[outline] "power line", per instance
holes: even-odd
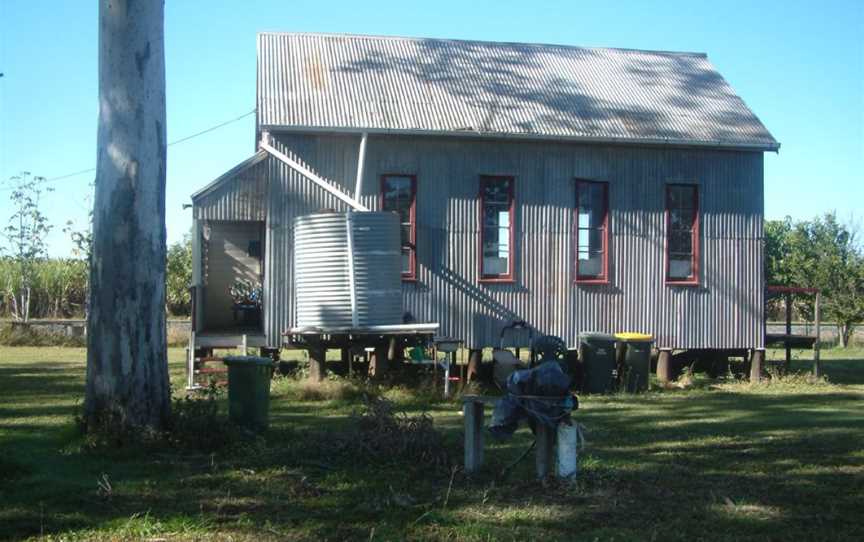
[[[252,109],[252,110],[233,119],[221,123],[196,133],[168,143],[167,146],[172,146],[189,140],[205,134],[240,120],[255,113],[256,109]]]
[[[198,137],[238,121],[243,119],[255,113],[256,109],[252,110],[239,116],[215,125],[193,134],[181,138],[168,143],[165,147],[169,147]],[[45,179],[43,183],[53,182],[80,175],[96,171],[96,168],[94,167]],[[5,191],[14,190],[11,188],[6,188]]]

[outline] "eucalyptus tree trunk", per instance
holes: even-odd
[[[162,1],[99,0],[99,98],[98,147],[90,273],[90,309],[88,315],[88,353],[85,416],[88,424],[109,422],[127,427],[162,427],[170,413],[170,396],[167,364],[165,306],[166,235],[165,218],[166,147],[163,6]]]

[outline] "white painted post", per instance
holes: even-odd
[[[360,203],[362,192],[362,180],[365,162],[366,150],[368,135],[365,131],[362,135],[359,148],[357,174],[356,176],[354,200]]]
[[[557,438],[557,477],[564,479],[574,478],[577,473],[578,465],[579,427],[575,422],[570,424],[564,423],[560,423],[558,427]]]
[[[820,311],[821,297],[821,293],[817,291],[815,298],[815,333],[816,339],[814,343],[814,377],[819,378],[821,375],[821,316]]]
[[[195,333],[194,326],[190,334],[190,338],[188,347],[187,366],[187,389],[191,390],[195,388],[194,368],[195,362]]]

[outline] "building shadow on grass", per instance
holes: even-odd
[[[130,450],[119,454],[95,454],[66,448],[61,436],[69,426],[41,426],[43,416],[71,415],[70,407],[46,404],[53,398],[83,393],[82,377],[74,371],[5,367],[0,375],[6,389],[23,377],[26,389],[0,403],[2,421],[15,416],[15,424],[0,427],[8,465],[22,467],[22,474],[0,484],[0,538],[16,538],[84,529],[112,528],[119,524],[161,526],[162,532],[230,532],[246,538],[261,537],[323,539],[368,539],[373,527],[381,538],[427,537],[530,538],[644,538],[779,537],[788,532],[802,538],[816,538],[828,527],[839,538],[856,530],[864,461],[859,445],[864,439],[864,418],[860,414],[861,394],[827,386],[825,393],[785,394],[713,392],[674,393],[586,398],[576,417],[588,427],[589,447],[582,451],[581,472],[576,483],[542,485],[534,480],[531,453],[502,480],[501,472],[531,444],[531,435],[522,429],[511,442],[488,445],[486,469],[470,478],[458,473],[449,491],[449,475],[406,460],[377,464],[360,448],[352,455],[334,455],[326,442],[347,423],[348,405],[309,404],[277,399],[272,406],[272,429],[263,442],[252,440],[231,453]],[[461,420],[450,414],[435,425],[443,431],[454,463],[461,464]],[[33,397],[16,408],[16,400]],[[448,405],[434,406],[444,415]],[[97,480],[109,480],[110,491]]]

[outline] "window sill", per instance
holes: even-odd
[[[610,283],[609,279],[605,278],[592,279],[586,278],[582,279],[578,278],[573,281],[575,285],[609,285]]]
[[[696,287],[700,286],[700,282],[697,280],[680,280],[682,281],[674,280],[668,280],[664,281],[666,286],[675,286],[692,287]]]
[[[401,279],[402,282],[411,283],[416,283],[419,279],[415,276],[402,276]]]
[[[481,277],[479,280],[480,283],[497,284],[506,284],[515,283],[514,278],[510,277]]]

